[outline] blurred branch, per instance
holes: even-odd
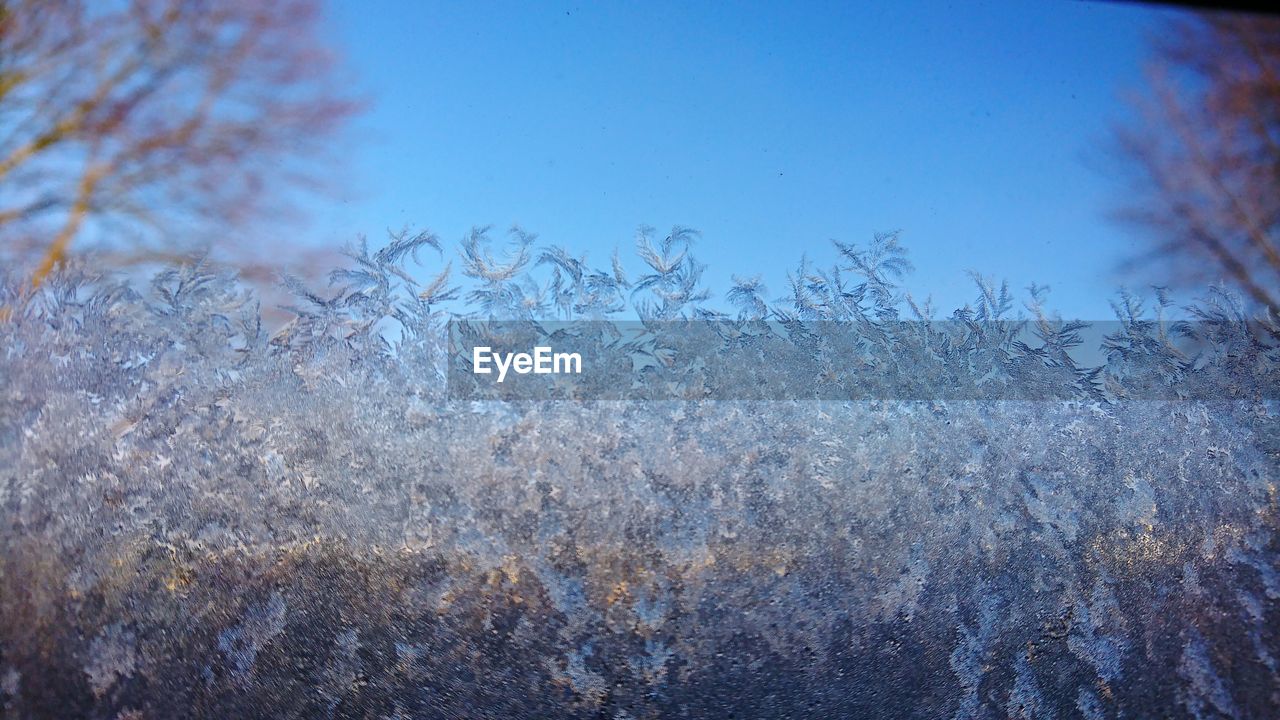
[[[1221,14],[1202,14],[1177,21],[1157,45],[1155,61],[1149,71],[1150,91],[1135,101],[1138,120],[1116,131],[1117,148],[1134,173],[1134,194],[1124,215],[1150,230],[1158,241],[1155,256],[1185,282],[1199,282],[1223,275],[1260,305],[1280,308],[1280,247],[1275,236],[1280,224],[1280,19]]]
[[[332,57],[319,45],[316,30],[320,0],[110,0],[91,4],[77,0],[0,0],[0,186],[6,202],[0,209],[0,239],[7,255],[30,259],[33,238],[45,238],[33,280],[37,285],[90,227],[109,226],[128,233],[112,242],[192,247],[228,229],[245,228],[287,203],[288,191],[319,175],[316,159],[324,156],[325,141],[358,107],[334,87]]]

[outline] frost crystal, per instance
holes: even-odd
[[[1276,536],[1280,446],[1280,329],[1270,317],[1246,318],[1224,293],[1211,294],[1187,324],[1146,319],[1128,299],[1119,320],[1100,326],[1050,317],[1038,289],[1018,317],[1008,288],[979,278],[976,302],[939,322],[895,285],[909,266],[895,236],[881,236],[867,248],[838,245],[836,266],[800,265],[778,303],[757,278],[740,278],[721,307],[709,301],[687,229],[663,238],[647,230],[638,239],[639,273],[615,257],[605,270],[517,229],[503,247],[478,229],[461,246],[457,287],[446,259],[421,284],[412,262],[444,255],[435,236],[403,234],[378,251],[360,245],[326,291],[288,280],[297,295],[295,320],[274,334],[263,329],[254,299],[198,263],[163,271],[143,290],[71,267],[29,296],[12,280],[0,295],[16,305],[0,329],[0,700],[3,717],[1055,717],[1276,717],[1280,708],[1280,566]],[[519,321],[531,336],[574,331],[603,358],[627,358],[628,391],[590,377],[553,399],[451,398],[449,322],[482,332],[490,321]],[[740,372],[689,357],[755,353],[761,362]],[[853,387],[857,397],[815,396],[815,387]],[[624,338],[606,334],[624,318],[638,331]]]

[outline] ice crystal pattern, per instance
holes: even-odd
[[[1166,323],[1159,290],[1151,311],[1123,296],[1095,368],[1077,361],[1084,326],[1048,315],[1042,288],[1023,298],[977,276],[976,302],[950,315],[947,333],[933,330],[933,312],[897,285],[911,267],[895,235],[834,248],[834,266],[801,263],[780,296],[746,275],[723,298],[707,293],[691,230],[641,232],[635,272],[618,256],[603,269],[518,229],[502,244],[478,229],[453,249],[429,234],[399,233],[377,251],[361,243],[325,289],[293,280],[295,320],[269,337],[250,294],[198,262],[168,269],[140,288],[70,266],[31,297],[17,277],[0,284],[0,303],[13,310],[0,332],[0,715],[13,718],[324,717],[417,718],[1119,717],[1270,718],[1280,716],[1280,567],[1277,562],[1277,324],[1248,315],[1221,291],[1194,307],[1198,323]],[[871,367],[931,384],[964,377],[1012,378],[1059,390],[1051,400],[778,402],[450,402],[443,391],[443,324],[459,317],[535,320],[623,318],[781,324],[820,366],[822,322],[857,326]]]

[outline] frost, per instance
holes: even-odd
[[[117,623],[109,626],[90,643],[88,663],[85,668],[94,694],[101,696],[120,680],[129,678],[136,670],[138,663],[135,635]]]
[[[283,630],[286,616],[286,605],[278,593],[273,595],[263,604],[254,606],[249,609],[241,623],[220,633],[218,640],[218,649],[224,654],[234,670],[239,676],[244,676],[250,671],[261,649]]]
[[[1103,682],[1110,683],[1116,681],[1122,673],[1124,657],[1129,645],[1127,638],[1127,623],[1111,585],[1115,581],[1104,575],[1096,580],[1087,601],[1076,603],[1073,607],[1074,617],[1077,622],[1074,629],[1068,638],[1068,647],[1074,653],[1091,664]]]
[[[9,667],[0,677],[0,692],[11,698],[17,696],[19,692],[21,683],[21,674],[15,668]]]
[[[1178,671],[1189,682],[1187,702],[1188,709],[1198,719],[1213,717],[1216,712],[1226,717],[1239,718],[1240,715],[1231,697],[1224,680],[1216,672],[1210,659],[1204,639],[1196,629],[1191,628]]]
[[[989,669],[989,656],[997,628],[995,624],[999,616],[995,600],[988,587],[978,586],[975,598],[979,604],[976,630],[962,625],[959,629],[959,638],[949,658],[950,667],[957,676],[963,694],[953,717],[957,719],[979,717],[984,714],[980,691],[982,681]]]
[[[1045,707],[1045,702],[1036,683],[1034,675],[1025,656],[1018,658],[1015,662],[1015,681],[1006,706],[1007,717],[1014,718],[1025,718],[1029,720],[1051,720],[1057,715]]]
[[[975,302],[943,317],[897,285],[910,267],[896,235],[834,248],[834,263],[802,262],[778,296],[752,275],[740,275],[721,301],[708,294],[691,231],[641,232],[635,260],[608,258],[603,266],[516,229],[504,241],[480,229],[451,249],[430,234],[399,233],[379,250],[361,243],[323,289],[293,280],[295,318],[275,333],[264,329],[253,297],[197,261],[135,286],[71,266],[30,296],[9,280],[0,296],[16,307],[0,334],[0,701],[11,716],[677,717],[1276,717],[1280,603],[1275,501],[1280,474],[1280,331],[1271,317],[1246,318],[1223,292],[1212,292],[1183,324],[1146,316],[1133,296],[1117,304],[1117,321],[1081,324],[1052,316],[1041,288],[1020,299],[1006,284],[975,276]],[[450,323],[485,332],[510,319],[530,338],[572,332],[623,370],[564,390],[561,399],[451,398]],[[733,352],[759,361],[738,369],[712,361]]]
[[[1102,720],[1106,717],[1104,712],[1102,703],[1093,692],[1087,689],[1081,689],[1077,697],[1076,706],[1084,720]]]

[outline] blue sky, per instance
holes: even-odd
[[[605,266],[615,246],[629,252],[637,225],[686,225],[704,233],[696,249],[712,289],[723,294],[731,274],[762,274],[773,296],[784,294],[786,273],[803,253],[824,264],[836,259],[828,239],[866,243],[876,231],[901,230],[917,269],[905,284],[919,298],[929,295],[948,312],[976,295],[964,271],[973,268],[1022,288],[1032,281],[1053,286],[1049,304],[1071,318],[1110,319],[1108,301],[1120,284],[1142,285],[1115,272],[1118,261],[1137,247],[1132,232],[1107,218],[1123,188],[1098,168],[1109,124],[1123,116],[1122,93],[1140,84],[1147,40],[1170,11],[1131,5],[1056,1],[850,3],[459,3],[332,0],[327,24],[358,90],[373,102],[344,149],[348,190],[316,212],[313,236],[332,246],[409,223],[455,242],[473,225],[521,226]]]

